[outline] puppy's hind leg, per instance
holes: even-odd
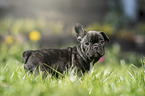
[[[32,53],[32,50],[28,50],[30,51],[25,51],[23,54],[22,59],[22,63],[26,64],[29,58]]]

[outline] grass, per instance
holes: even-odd
[[[41,72],[38,76],[33,75],[35,74],[30,74],[26,73],[21,62],[21,56],[23,51],[27,49],[32,49],[32,47],[19,45],[6,46],[4,43],[0,48],[0,54],[1,52],[0,59],[0,96],[115,96],[113,95],[119,96],[117,95],[126,96],[137,96],[135,95],[144,96],[145,94],[145,72],[143,66],[145,61],[141,61],[142,67],[136,67],[135,64],[131,64],[134,62],[127,62],[123,59],[120,60],[118,56],[119,54],[119,50],[120,50],[118,45],[115,45],[111,48],[106,50],[106,62],[102,64],[103,63],[97,63],[92,71],[88,73],[81,77],[77,77],[76,75],[70,74],[65,74],[65,76],[66,77],[57,79],[55,78],[50,76],[49,74],[44,80]]]
[[[25,50],[32,49],[36,49],[35,44],[31,43],[32,44],[23,44],[28,41],[16,42],[20,40],[12,40],[13,42],[6,44],[0,43],[0,96],[112,96],[117,95],[126,96],[132,96],[136,95],[143,96],[145,95],[145,72],[144,68],[145,64],[144,58],[140,63],[140,58],[138,58],[136,54],[131,53],[131,54],[128,53],[122,57],[120,54],[120,47],[116,44],[111,47],[106,49],[105,60],[107,62],[101,63],[97,63],[94,67],[93,71],[90,72],[81,77],[79,77],[70,73],[68,74],[63,74],[66,76],[63,78],[59,78],[57,79],[49,75],[49,76],[44,79],[41,72],[37,77],[33,74],[29,74],[25,72],[22,62],[21,63],[22,54]],[[28,36],[28,34],[34,30],[40,31],[40,33],[47,31],[44,35],[48,36],[48,32],[52,32],[56,35],[57,34],[62,34],[59,32],[63,32],[64,28],[63,23],[59,22],[57,24],[54,22],[45,22],[45,20],[25,19],[20,19],[6,18],[1,20],[0,21],[0,37],[5,37],[9,35],[16,39],[17,35]],[[108,26],[104,26],[104,30],[109,27],[110,31],[113,30]],[[92,30],[94,29],[89,29]]]

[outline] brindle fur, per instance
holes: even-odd
[[[79,45],[72,47],[74,48],[69,47],[66,49],[47,49],[31,50],[25,51],[23,54],[22,60],[24,64],[24,68],[28,71],[32,72],[35,70],[38,75],[38,71],[41,71],[50,73],[53,75],[59,76],[58,75],[59,73],[63,73],[70,69],[71,68],[76,68],[76,72],[80,72],[81,71],[83,73],[87,72],[90,68],[90,62],[94,61],[93,64],[94,65],[105,53],[105,45],[106,41],[109,42],[109,38],[108,37],[104,32],[92,31],[86,32],[86,31],[81,24],[77,23],[75,26],[75,30],[77,34],[77,39],[80,43]]]

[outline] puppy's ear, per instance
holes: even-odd
[[[104,38],[105,41],[109,42],[110,40],[108,36],[103,32],[100,32],[100,33]]]
[[[80,41],[81,41],[84,36],[85,36],[87,32],[86,31],[81,24],[77,23],[75,26],[75,30],[77,34],[77,40]]]

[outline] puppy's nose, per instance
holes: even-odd
[[[96,43],[96,44],[93,45],[93,49],[97,50],[100,45]]]
[[[99,47],[95,47],[93,48],[94,52],[97,52],[98,48]]]

